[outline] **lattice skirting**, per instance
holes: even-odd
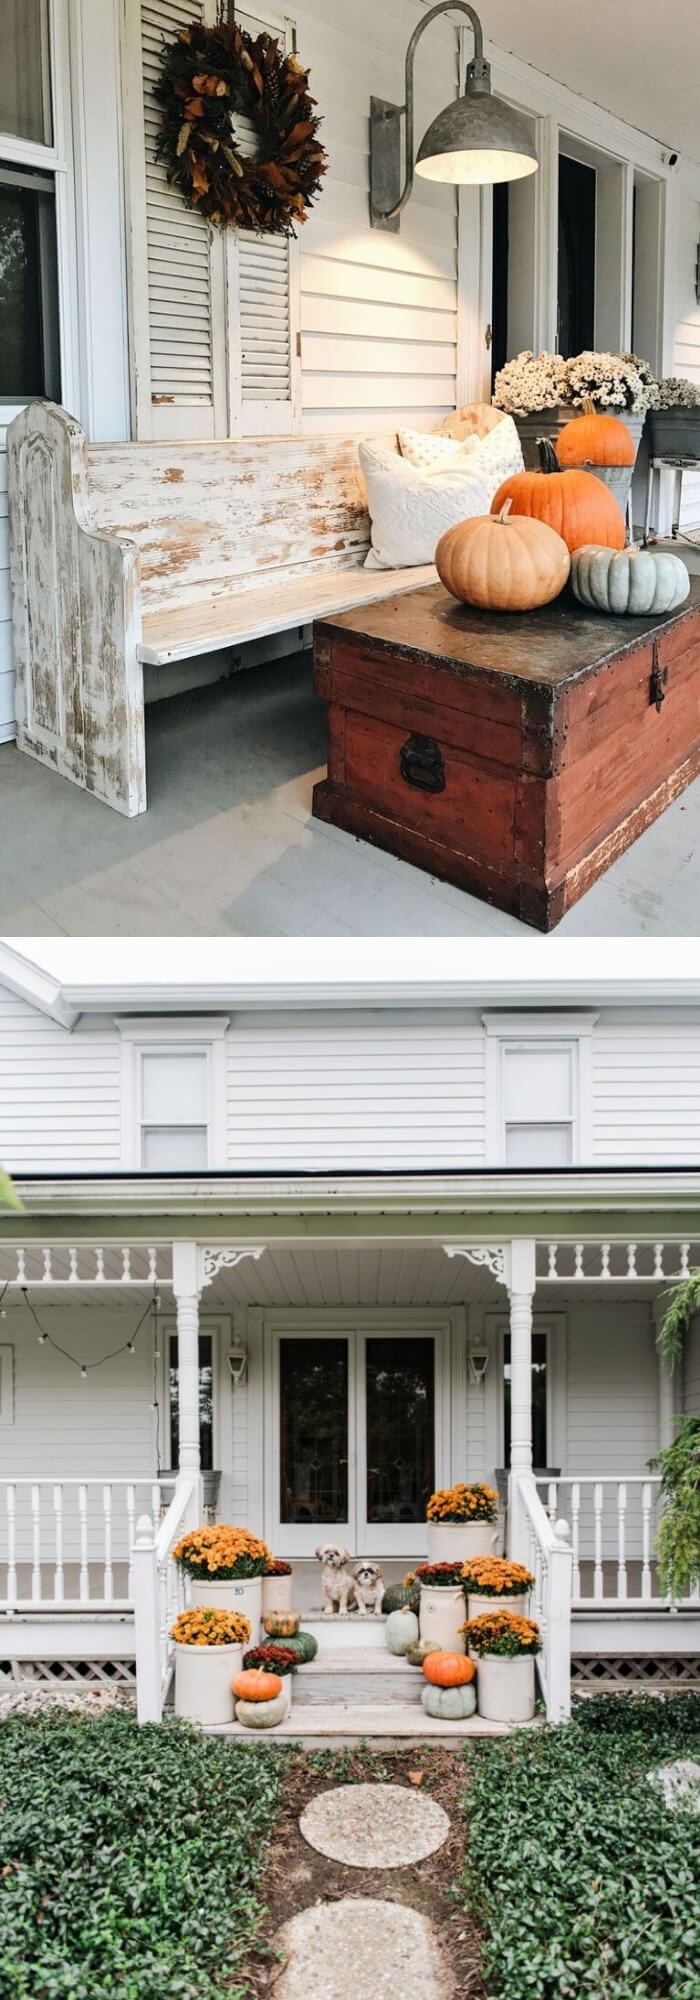
[[[52,1659],[17,1661],[10,1658],[0,1658],[0,1687],[7,1682],[37,1685],[54,1683],[136,1687],[136,1664],[134,1659],[104,1660],[95,1661],[87,1659],[78,1660]]]
[[[575,1692],[637,1686],[664,1688],[700,1687],[700,1656],[632,1656],[628,1654],[605,1656],[573,1655],[572,1660],[572,1685]]]

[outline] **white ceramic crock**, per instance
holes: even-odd
[[[468,1618],[471,1620],[495,1611],[505,1611],[518,1616],[526,1616],[527,1594],[511,1595],[491,1595],[469,1592],[468,1597]]]
[[[477,1690],[478,1712],[485,1719],[501,1722],[526,1722],[533,1718],[535,1710],[535,1661],[533,1655],[522,1655],[511,1658],[489,1655],[477,1657]]]
[[[259,1576],[254,1578],[201,1581],[190,1580],[190,1604],[197,1607],[209,1607],[241,1613],[249,1619],[251,1626],[250,1647],[259,1643],[262,1605],[262,1580]]]
[[[462,1654],[466,1651],[464,1635],[458,1629],[465,1621],[466,1612],[464,1592],[461,1586],[441,1586],[421,1584],[420,1593],[419,1622],[421,1639],[435,1644],[443,1650]]]
[[[444,1561],[465,1561],[475,1556],[494,1555],[500,1538],[498,1522],[472,1521],[463,1523],[441,1522],[427,1522],[428,1562],[432,1564]]]
[[[175,1642],[175,1712],[178,1717],[206,1726],[226,1723],[234,1720],[233,1680],[242,1669],[244,1648],[241,1644],[218,1646],[183,1645]]]
[[[293,1609],[293,1574],[277,1576],[265,1576],[261,1579],[262,1585],[262,1617],[270,1612],[285,1612]]]

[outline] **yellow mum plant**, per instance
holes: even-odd
[[[534,1575],[522,1564],[502,1558],[487,1556],[476,1556],[466,1561],[462,1567],[461,1574],[469,1593],[493,1596],[519,1596],[527,1592],[535,1583]]]
[[[172,1638],[181,1646],[220,1647],[235,1644],[247,1644],[251,1635],[250,1619],[239,1613],[209,1607],[191,1608],[179,1614],[171,1631]]]
[[[270,1552],[265,1543],[242,1528],[220,1524],[195,1530],[183,1537],[174,1549],[174,1559],[186,1574],[198,1581],[245,1579],[263,1575],[270,1559]]]
[[[497,1520],[498,1492],[486,1484],[478,1483],[473,1485],[458,1484],[451,1488],[438,1490],[432,1495],[427,1507],[427,1520],[434,1522],[449,1522],[460,1523],[474,1521],[493,1521]]]

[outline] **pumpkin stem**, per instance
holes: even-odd
[[[596,407],[591,397],[585,397],[582,406],[584,413],[589,416],[596,414]]]
[[[561,469],[553,442],[547,438],[538,439],[537,447],[541,472],[546,474],[559,472]]]
[[[496,518],[500,523],[505,523],[508,521],[512,507],[512,498],[507,498],[503,506],[499,511]]]

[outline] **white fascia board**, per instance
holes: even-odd
[[[594,979],[482,979],[318,982],[306,981],[135,984],[106,986],[63,983],[63,1005],[74,1019],[81,1013],[152,1014],[245,1011],[335,1010],[372,1009],[469,1008],[578,1007],[624,1006],[629,1007],[700,1005],[700,978]]]
[[[70,1032],[75,1026],[81,1010],[66,999],[65,990],[59,980],[26,958],[12,947],[0,939],[0,985],[39,1010]]]
[[[163,1215],[252,1217],[257,1214],[300,1216],[343,1214],[419,1214],[439,1216],[454,1212],[463,1227],[469,1215],[490,1218],[482,1226],[492,1233],[499,1215],[508,1214],[619,1213],[622,1227],[631,1207],[637,1214],[697,1205],[700,1229],[700,1169],[658,1169],[647,1174],[635,1169],[579,1171],[576,1167],[569,1172],[494,1172],[386,1175],[235,1176],[226,1174],[149,1177],[138,1175],[33,1180],[13,1177],[29,1218],[41,1216]],[[8,1214],[6,1236],[22,1238],[22,1224]]]

